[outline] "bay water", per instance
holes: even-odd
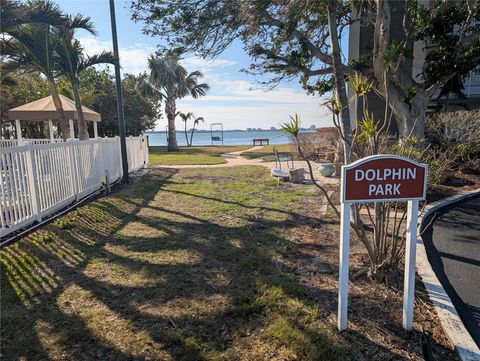
[[[279,130],[265,131],[249,131],[236,130],[232,131],[223,131],[223,145],[253,145],[253,139],[263,138],[268,139],[270,144],[286,144],[290,143],[289,135],[286,134]],[[221,132],[201,132],[195,132],[193,138],[193,146],[203,146],[212,145],[212,136],[221,138]],[[167,135],[165,131],[160,132],[148,132],[144,133],[149,137],[149,146],[167,146]],[[178,130],[176,134],[178,146],[187,146],[185,135],[185,133]],[[222,145],[222,141],[214,141],[213,145],[219,146]],[[313,132],[306,130],[302,132]],[[190,133],[187,134],[190,138]]]

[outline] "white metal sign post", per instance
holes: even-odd
[[[419,201],[424,200],[426,195],[427,165],[418,163],[408,158],[394,155],[376,155],[361,159],[342,168],[341,187],[341,205],[339,279],[338,302],[338,327],[339,331],[347,330],[348,312],[349,253],[350,241],[350,220],[351,206],[355,203],[408,201],[405,264],[403,315],[403,327],[407,330],[413,329],[413,310],[415,279],[417,225]]]

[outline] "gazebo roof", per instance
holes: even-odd
[[[9,110],[8,113],[8,119],[13,120],[42,121],[52,119],[58,119],[58,115],[51,96],[48,96],[34,101]],[[74,101],[62,95],[59,95],[62,103],[65,115],[67,119],[78,119]],[[98,113],[84,106],[82,106],[84,117],[86,121],[99,122],[101,121],[101,115]]]

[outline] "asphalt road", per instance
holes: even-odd
[[[445,208],[434,214],[430,226],[424,231],[423,236],[429,260],[437,276],[451,299],[463,322],[477,344],[480,346],[480,196],[476,198],[461,202]]]

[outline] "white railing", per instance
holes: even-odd
[[[25,145],[29,143],[36,144],[46,144],[63,142],[63,139],[28,139],[24,138],[21,143],[23,143],[20,145]],[[10,147],[19,146],[19,143],[17,139],[0,139],[0,147]]]
[[[16,139],[0,139],[0,147],[10,147],[17,146],[18,144],[18,140]]]
[[[29,142],[25,145],[10,147],[1,147],[0,152],[0,237],[3,237],[36,221],[40,221],[69,204],[86,196],[100,189],[108,176],[109,182],[113,182],[119,179],[122,175],[120,144],[119,137],[114,138],[99,138],[82,141],[75,141],[40,144]],[[148,153],[146,137],[127,137],[127,150],[129,171],[138,170],[148,163]]]

